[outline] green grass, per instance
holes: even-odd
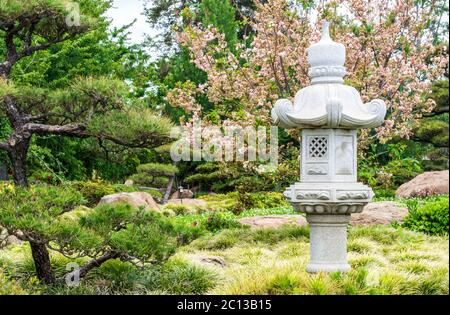
[[[353,269],[347,273],[321,273],[313,275],[306,273],[305,268],[309,258],[308,229],[288,225],[277,229],[255,230],[225,230],[212,237],[210,236],[201,238],[184,248],[174,257],[194,261],[197,256],[219,256],[229,263],[226,267],[206,266],[217,273],[220,280],[214,288],[208,291],[209,294],[448,294],[448,266],[449,256],[448,237],[429,236],[399,228],[380,226],[350,228],[348,241],[349,261]]]
[[[220,212],[222,217],[230,220],[234,220],[245,217],[261,216],[276,215],[282,215],[297,214],[292,207],[278,207],[280,208],[260,209],[252,209],[246,210],[237,216],[230,212],[226,211]],[[190,214],[173,218],[174,222],[187,224],[191,224],[194,222],[202,222],[208,219],[215,211],[209,211],[199,214]]]
[[[132,264],[113,260],[92,271],[79,287],[69,288],[65,286],[47,287],[39,284],[34,275],[34,265],[32,261],[29,246],[25,244],[12,246],[0,250],[0,294],[216,294],[403,294],[449,294],[449,252],[448,235],[434,236],[408,230],[399,226],[366,226],[350,227],[348,237],[348,256],[352,269],[349,273],[309,274],[305,271],[309,258],[309,228],[292,225],[286,225],[276,229],[250,229],[234,224],[241,217],[296,214],[291,206],[270,209],[248,209],[237,216],[228,211],[209,211],[198,214],[177,215],[171,219],[179,226],[199,224],[199,238],[178,250],[177,254],[161,265],[138,268]],[[67,264],[70,260],[56,253],[52,253],[51,259],[58,275],[63,274]],[[417,207],[444,197],[430,197],[408,200],[394,200],[407,204],[410,208]],[[226,262],[225,266],[205,262],[203,257],[219,257]],[[208,229],[204,226],[213,214],[219,215],[220,219]]]

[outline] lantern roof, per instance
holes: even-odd
[[[307,50],[310,68],[309,73],[311,80],[311,85],[304,88],[296,93],[293,104],[290,100],[282,99],[277,101],[272,111],[272,117],[275,123],[281,127],[288,128],[308,129],[313,128],[330,128],[353,129],[378,127],[383,123],[386,113],[386,107],[384,101],[377,99],[363,105],[359,92],[354,88],[344,84],[344,77],[347,73],[345,66],[346,54],[345,46],[332,40],[329,33],[329,23],[325,20],[322,25],[322,33],[320,41],[310,46]]]

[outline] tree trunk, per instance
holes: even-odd
[[[13,145],[8,153],[10,158],[13,169],[13,178],[16,185],[24,187],[28,187],[27,172],[27,156],[29,145],[29,139],[27,138],[19,141]]]
[[[42,281],[46,284],[51,284],[55,283],[55,278],[52,270],[49,253],[47,248],[45,244],[38,243],[30,241],[31,250],[33,259],[35,264],[36,272],[38,279]]]
[[[171,177],[169,181],[168,186],[165,193],[162,203],[163,205],[167,203],[170,196],[170,194],[172,190],[175,179],[175,175]]]
[[[27,155],[29,147],[29,137],[16,137],[17,140],[8,152],[13,168],[13,174],[14,182],[17,186],[28,187],[27,172]],[[45,244],[32,241],[29,241],[38,279],[47,284],[51,284],[55,283],[55,278],[52,270],[50,258],[48,250]]]

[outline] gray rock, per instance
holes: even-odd
[[[445,170],[443,171],[425,172],[415,177],[415,178],[399,187],[396,192],[396,197],[401,198],[409,198],[419,196],[424,196],[444,194],[449,194],[449,170]]]
[[[283,225],[288,224],[295,224],[301,226],[306,226],[307,222],[305,217],[301,215],[274,215],[270,216],[264,216],[246,217],[238,220],[239,223],[250,226],[250,228],[254,229],[263,228],[277,228]]]
[[[174,192],[170,198],[171,199],[180,199],[180,197],[184,199],[191,198],[195,197],[194,196],[194,194],[191,190],[187,189],[183,189],[183,193],[180,195],[179,191]]]
[[[154,210],[159,211],[160,207],[154,200],[150,194],[143,192],[122,193],[124,192],[105,196],[100,200],[99,204],[127,203],[135,207],[139,207],[143,206],[147,210]]]
[[[394,222],[402,222],[404,218],[408,213],[407,207],[396,202],[388,201],[384,201],[380,202],[374,202],[369,204],[365,206],[362,213],[353,214],[350,223],[353,225],[388,225]]]

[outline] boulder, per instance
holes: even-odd
[[[143,192],[134,192],[128,193],[122,192],[117,194],[109,195],[105,196],[101,199],[99,204],[127,203],[135,207],[139,207],[143,206],[147,210],[158,210],[160,209],[159,205],[155,202],[153,198],[150,194]]]
[[[9,235],[6,229],[0,227],[0,248],[3,246],[13,245],[18,245],[22,243],[17,237],[13,235]]]
[[[375,225],[379,224],[384,225],[388,225],[394,222],[402,222],[404,218],[408,213],[407,207],[398,203],[390,201],[384,201],[380,202],[376,202],[370,203],[364,207],[363,212],[361,213],[352,214],[351,221],[351,225]]]
[[[246,217],[238,220],[239,223],[250,226],[250,228],[254,229],[265,228],[277,228],[283,225],[288,224],[295,224],[299,226],[306,226],[307,222],[305,217],[301,215],[274,215],[270,216],[264,216]]]
[[[190,198],[184,199],[184,197],[181,201],[181,199],[171,199],[166,203],[169,204],[181,204],[186,206],[190,206],[207,207],[208,205],[206,201],[201,199],[188,199]]]
[[[350,225],[375,225],[379,224],[384,225],[388,225],[394,222],[402,222],[404,218],[408,213],[407,207],[395,202],[388,201],[378,202],[371,203],[364,207],[363,213],[352,214]],[[263,216],[247,217],[237,220],[244,225],[249,225],[252,229],[263,228],[277,228],[285,224],[291,223],[300,226],[307,226],[308,224],[306,218],[301,215],[275,215],[271,216]]]
[[[194,197],[194,193],[191,190],[187,189],[183,189],[183,194],[182,192],[181,196],[179,191],[174,192],[170,198],[171,199],[180,199],[180,195],[182,199],[192,198]]]
[[[420,196],[446,194],[450,193],[449,192],[449,170],[441,171],[426,172],[419,175],[410,181],[402,185],[397,189],[396,194],[396,198],[408,198]]]

